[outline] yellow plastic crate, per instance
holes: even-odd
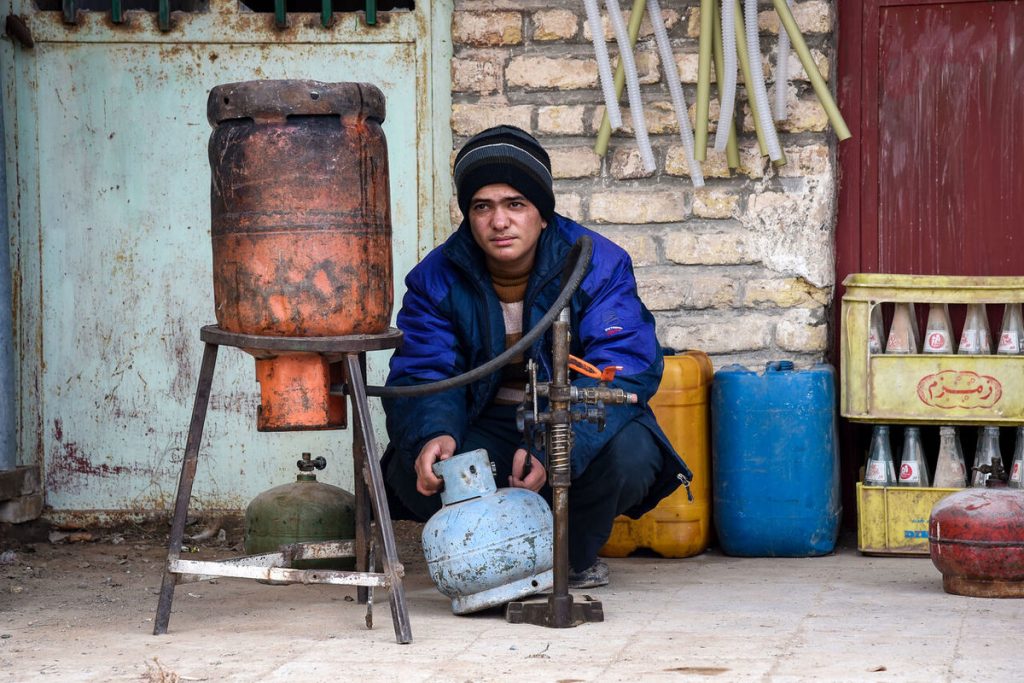
[[[858,549],[864,554],[891,555],[929,555],[928,527],[932,507],[942,498],[961,489],[947,488],[879,487],[857,483]]]
[[[1024,356],[974,356],[946,354],[885,355],[868,353],[868,333],[872,308],[885,302],[937,303],[958,304],[982,303],[996,305],[1024,301],[1024,277],[971,277],[852,274],[843,281],[846,291],[842,301],[842,322],[840,407],[842,416],[855,421],[896,423],[969,424],[1009,425],[1024,422]]]

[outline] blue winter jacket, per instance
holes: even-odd
[[[647,402],[659,386],[663,370],[662,352],[655,333],[654,319],[638,297],[631,259],[625,251],[606,238],[556,213],[542,232],[524,300],[524,331],[532,328],[550,307],[560,291],[562,274],[570,249],[582,234],[593,240],[593,255],[589,269],[571,301],[571,353],[602,369],[609,365],[622,366],[611,385],[638,395],[639,404],[607,406],[604,431],[589,423],[575,423],[571,466],[574,479],[624,426],[635,419],[648,428],[660,443],[666,463],[648,498],[629,514],[639,516],[683,482],[688,485],[693,475],[663,434]],[[505,332],[502,311],[481,251],[466,220],[443,245],[429,253],[406,277],[407,290],[396,322],[404,334],[403,346],[392,356],[387,386],[411,385],[445,379],[478,367],[505,350]],[[499,371],[464,387],[420,397],[383,400],[392,448],[410,469],[425,441],[445,433],[455,438],[457,453],[467,428],[493,400],[501,380]],[[527,354],[537,362],[540,382],[551,378],[550,329]],[[583,377],[572,381],[576,386],[593,386],[598,380]]]

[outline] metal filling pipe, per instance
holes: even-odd
[[[570,325],[568,307],[564,307],[552,327],[552,354],[553,374],[549,389],[549,406],[551,421],[547,434],[549,441],[547,445],[554,526],[553,547],[553,588],[549,600],[551,627],[564,628],[573,626],[573,600],[568,589],[569,559],[568,554],[568,529],[569,503],[568,490],[571,484],[570,456],[572,448],[572,434],[570,408],[570,385],[568,374]]]
[[[17,453],[15,421],[15,386],[12,297],[12,275],[10,259],[6,164],[5,133],[2,101],[0,101],[0,472],[15,469],[17,465]]]

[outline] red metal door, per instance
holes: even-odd
[[[955,275],[1024,275],[1024,4],[1018,0],[838,0],[839,49],[839,102],[854,139],[838,147],[841,173],[837,233],[836,283],[855,271]],[[850,492],[866,447],[865,429],[843,429],[844,492]],[[837,286],[834,325],[834,361],[838,363],[839,305],[843,287]],[[848,518],[854,505],[844,500]]]
[[[857,121],[856,145],[840,146],[842,173],[837,268],[838,281],[851,272],[884,272],[957,275],[1024,275],[1024,116],[1024,3],[1014,0],[942,2],[930,0],[845,0],[840,3],[840,97],[846,119]]]

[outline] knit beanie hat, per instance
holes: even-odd
[[[545,220],[552,220],[555,203],[549,155],[534,137],[517,127],[504,125],[487,129],[474,136],[462,147],[455,160],[454,177],[460,210],[467,217],[470,202],[475,193],[484,186],[502,183],[510,185],[520,192],[535,206]]]

